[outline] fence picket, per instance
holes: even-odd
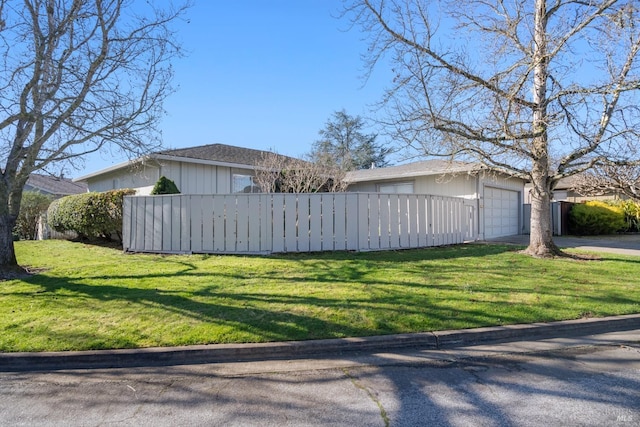
[[[247,233],[247,250],[251,253],[257,253],[261,252],[261,244],[264,237],[261,235],[261,222],[263,218],[261,210],[262,206],[260,197],[247,197],[248,206],[247,215],[248,226]]]
[[[400,230],[399,229],[400,237],[400,248],[409,248],[409,233],[410,233],[408,217],[408,196],[403,194],[399,196],[399,200]]]
[[[333,196],[334,200],[334,223],[333,246],[335,250],[344,250],[348,248],[347,240],[347,232],[346,221],[347,213],[346,194],[336,194]]]
[[[309,220],[309,251],[322,251],[322,223],[324,219],[322,208],[322,195],[319,197],[311,197],[309,201],[309,207],[310,211]]]
[[[285,224],[285,252],[298,252],[297,239],[298,229],[297,204],[297,197],[293,194],[287,194],[285,197],[285,216],[284,220]]]
[[[161,242],[160,246],[162,251],[171,251],[172,222],[171,201],[171,196],[163,196],[158,199],[161,205]],[[157,217],[154,221],[158,221]]]
[[[358,201],[359,194],[356,193],[356,197],[347,197],[345,201],[345,223],[347,240],[346,238],[346,250],[357,250],[359,243],[359,224]]]
[[[191,251],[197,253],[202,252],[202,225],[203,221],[202,214],[202,196],[192,196],[191,203],[190,221],[191,227]]]
[[[255,215],[259,212],[250,212],[249,207],[248,199],[247,195],[239,195],[236,199],[236,210],[235,208],[236,216],[236,233],[235,252],[249,252],[249,221],[251,216]],[[259,234],[255,236],[258,238]]]
[[[373,250],[378,250],[380,247],[380,203],[379,196],[375,194],[371,194],[369,197],[369,207],[368,224],[369,244],[368,249]]]
[[[122,234],[123,250],[126,251],[132,246],[131,243],[130,238],[133,234],[131,230],[132,208],[133,199],[123,199],[123,230]],[[41,216],[38,224],[39,228],[39,236],[45,234],[40,231],[43,221]],[[40,236],[38,240],[42,239]]]
[[[334,207],[335,199],[335,193],[328,193],[326,194],[322,194],[320,198],[321,202],[321,208],[322,216],[320,233],[321,233],[321,250],[326,251],[330,251],[335,249],[334,221],[336,216]]]
[[[390,243],[390,248],[400,248],[400,212],[399,199],[398,195],[392,194],[394,195],[389,195],[389,213],[390,231],[389,235]]]
[[[310,247],[310,238],[309,234],[310,230],[310,213],[309,209],[310,195],[306,194],[299,194],[298,196],[298,232],[297,236],[298,240],[298,251],[303,252],[308,252]]]
[[[274,194],[272,197],[271,219],[270,217],[272,232],[272,247],[266,246],[262,250],[272,250],[277,253],[286,251],[285,220],[285,211],[284,198],[282,194]],[[265,227],[270,226],[266,222]]]
[[[225,206],[226,198],[221,196],[213,198],[213,238],[214,252],[225,252],[226,233],[225,216],[226,218]]]
[[[358,219],[357,226],[358,234],[357,239],[358,243],[357,250],[370,250],[369,241],[369,199],[368,194],[362,193],[357,194],[357,204],[358,208],[357,213]]]
[[[214,217],[213,213],[214,209],[214,199],[210,197],[202,197],[202,210],[203,214],[202,227],[202,248],[203,252],[212,252],[214,249]]]
[[[236,207],[237,197],[230,195],[225,195],[225,216],[225,245],[224,252],[232,253],[237,251],[236,244],[238,239],[237,232],[237,212]]]

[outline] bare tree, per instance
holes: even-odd
[[[331,167],[320,161],[307,161],[279,155],[275,153],[266,153],[255,166],[256,170],[254,180],[263,192],[304,193],[327,192],[343,191],[346,187],[345,179],[345,172],[336,167]]]
[[[640,202],[640,167],[634,166],[599,165],[590,171],[577,176],[572,189],[583,196],[605,196],[613,194],[619,194]]]
[[[159,140],[155,125],[163,113],[162,102],[171,93],[170,80],[172,73],[170,61],[180,53],[171,24],[182,16],[189,4],[173,7],[169,1],[158,7],[158,2],[125,0],[0,0],[0,59],[3,64],[0,79],[0,267],[4,271],[17,268],[11,233],[19,211],[23,189],[30,173],[39,170],[61,168],[61,163],[82,161],[82,156],[108,147],[137,156],[159,147]]]
[[[425,1],[421,0],[352,0],[345,12],[370,35],[371,44],[367,56],[370,70],[383,59],[390,61],[396,75],[384,101],[389,113],[387,123],[397,139],[427,155],[479,161],[489,167],[530,181],[533,186],[530,242],[527,252],[534,256],[552,256],[560,253],[552,238],[550,203],[552,191],[561,178],[583,172],[608,160],[630,165],[629,148],[635,144],[640,130],[639,99],[640,78],[637,58],[640,47],[639,14],[636,1],[600,0],[596,1],[544,0],[506,2],[498,0]]]
[[[261,191],[267,193],[274,193],[279,191],[281,172],[285,167],[285,163],[287,163],[286,157],[277,154],[273,152],[264,152],[260,159],[255,165],[255,170],[254,181]]]

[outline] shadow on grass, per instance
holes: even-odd
[[[127,308],[133,316],[156,317],[159,324],[179,321],[172,336],[153,338],[155,325],[130,325],[123,331],[123,315],[113,317],[111,330],[96,328],[43,329],[41,333],[60,342],[82,342],[82,349],[139,347],[141,342],[150,342],[154,345],[176,345],[224,342],[298,340],[372,335],[474,327],[559,319],[554,313],[563,309],[527,302],[511,302],[505,297],[513,293],[527,297],[543,292],[560,297],[574,297],[578,291],[569,291],[561,287],[540,289],[509,287],[510,276],[531,274],[529,263],[513,264],[507,259],[488,264],[484,259],[516,250],[510,245],[466,245],[432,250],[415,250],[361,253],[337,252],[270,256],[263,259],[288,262],[295,267],[289,270],[252,268],[216,269],[214,257],[148,257],[148,270],[141,273],[126,272],[126,264],[122,273],[86,275],[79,277],[56,277],[46,273],[33,276],[24,281],[40,288],[36,291],[24,291],[22,297],[50,302],[70,313],[74,304],[104,302],[106,307]],[[453,279],[474,270],[484,277],[495,277],[496,284],[456,283]],[[189,328],[201,325],[210,335],[191,337]],[[639,304],[630,296],[616,295],[619,304]],[[30,333],[28,326],[17,326],[26,334]],[[459,259],[459,263],[438,263]]]

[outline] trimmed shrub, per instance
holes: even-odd
[[[34,240],[37,236],[37,227],[39,218],[45,213],[52,200],[50,196],[34,191],[25,191],[22,196],[19,214],[16,223],[14,230],[15,237],[24,240]]]
[[[174,181],[169,179],[164,176],[161,176],[154,186],[150,194],[153,195],[179,194],[180,192]]]
[[[65,197],[52,202],[47,213],[49,226],[59,232],[74,231],[82,238],[104,238],[110,240],[115,233],[121,242],[122,230],[122,206],[124,196],[134,194],[135,190],[126,189],[122,190],[114,190],[102,193],[87,193]]]
[[[610,234],[624,230],[626,225],[624,213],[622,208],[614,206],[609,203],[598,201],[590,201],[585,203],[573,205],[569,217],[569,226],[572,234],[583,235],[591,235]]]

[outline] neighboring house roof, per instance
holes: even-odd
[[[477,163],[471,163],[440,160],[425,160],[402,165],[379,168],[350,171],[346,174],[345,181],[350,183],[410,178],[421,176],[450,174],[461,173],[475,173],[485,168]]]
[[[578,175],[573,175],[568,177],[562,178],[559,180],[555,188],[557,190],[570,190],[576,187],[579,183],[581,179],[582,179],[580,174],[576,174]]]
[[[41,192],[57,196],[65,196],[87,192],[87,185],[84,183],[73,182],[72,180],[64,178],[38,174],[31,174],[27,181],[26,186]]]
[[[184,148],[163,150],[151,154],[143,158],[119,164],[75,179],[75,181],[82,181],[110,172],[129,167],[141,161],[154,160],[167,160],[206,164],[249,169],[253,169],[258,162],[266,155],[271,153],[267,151],[221,144],[211,144],[207,145]],[[275,154],[287,160],[293,160],[292,157]]]

